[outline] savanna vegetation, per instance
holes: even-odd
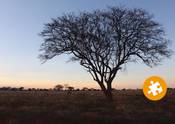
[[[159,124],[170,124],[175,122],[175,105],[175,89],[168,89],[168,92],[165,98],[160,101],[156,102],[152,102],[146,99],[143,94],[141,90],[128,90],[125,89],[121,90],[113,90],[114,100],[113,102],[108,102],[105,97],[101,91],[86,91],[88,90],[80,91],[75,90],[70,93],[67,91],[59,91],[55,90],[47,91],[41,91],[37,90],[33,91],[28,91],[24,90],[20,91],[0,91],[0,124],[123,124],[127,123],[152,124],[158,123]]]

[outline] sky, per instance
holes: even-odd
[[[73,12],[78,13],[81,11],[91,11],[95,9],[104,9],[109,6],[123,6],[131,8],[142,8],[154,15],[155,20],[159,22],[164,26],[166,33],[166,37],[172,41],[171,48],[175,48],[175,6],[175,1],[173,0],[107,0],[0,0],[0,87],[5,86],[11,86],[18,87],[23,86],[26,88],[34,87],[37,88],[53,88],[57,84],[68,84],[75,87],[79,88],[86,87],[90,87],[99,88],[96,82],[94,82],[91,76],[87,73],[85,69],[75,62],[68,62],[70,56],[62,55],[50,60],[43,64],[41,62],[38,58],[40,45],[44,41],[38,34],[44,29],[44,24],[50,22],[52,18],[55,18],[65,13]],[[159,76],[166,80],[168,87],[175,87],[175,54],[171,58],[163,61],[161,65],[153,68],[148,67],[142,63],[130,63],[126,65],[125,69],[119,72],[113,82],[113,87],[121,89],[124,88],[142,88],[143,83],[145,79],[153,75]]]

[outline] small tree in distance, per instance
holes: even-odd
[[[55,86],[54,89],[59,91],[63,90],[64,86],[63,86],[59,84]]]
[[[88,91],[89,89],[90,88],[84,87],[80,90],[84,91]]]
[[[83,12],[78,15],[71,14],[67,14],[52,20],[53,21],[45,25],[45,29],[41,32],[41,36],[45,39],[41,46],[41,52],[40,58],[44,61],[51,59],[56,56],[63,54],[71,55],[71,61],[78,61],[80,65],[86,68],[88,72],[92,75],[93,79],[97,82],[108,99],[112,101],[112,83],[118,71],[122,69],[123,65],[129,62],[136,62],[140,60],[147,65],[151,67],[160,63],[163,58],[171,57],[170,56],[171,51],[168,47],[169,43],[165,37],[163,28],[158,22],[154,21],[153,16],[149,14],[149,13],[142,9],[131,9],[120,7],[112,7],[105,10],[98,10],[91,12]]]
[[[70,91],[73,91],[74,89],[74,87],[70,86],[69,86],[66,88]]]

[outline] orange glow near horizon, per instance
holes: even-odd
[[[3,81],[2,82],[2,78],[0,82],[0,87],[17,87],[34,88],[45,88],[49,89],[50,88],[54,88],[55,85],[59,84],[63,85],[67,84],[76,88],[84,88],[82,87],[93,88],[100,89],[98,83],[92,80],[76,81],[71,81],[73,82],[67,81],[49,81],[44,81],[38,80],[40,81],[28,80],[29,81],[23,80],[15,80],[17,81],[11,80],[7,80],[7,79]],[[113,84],[113,88],[120,89],[141,89],[144,81],[146,79],[136,79],[131,80],[128,78],[129,79],[114,80],[112,86]],[[167,84],[169,88],[175,88],[175,86],[173,80],[166,80]]]

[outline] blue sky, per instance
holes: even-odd
[[[63,55],[55,58],[51,60],[44,64],[42,64],[38,58],[39,50],[42,39],[38,34],[43,30],[43,24],[49,22],[53,18],[60,16],[64,13],[71,12],[75,12],[75,13],[86,10],[87,11],[91,11],[95,9],[104,9],[108,6],[125,6],[131,8],[135,7],[139,8],[143,8],[155,15],[155,20],[159,22],[164,26],[167,36],[172,42],[171,49],[175,48],[175,7],[174,9],[175,1],[173,0],[167,0],[169,1],[161,0],[93,0],[26,0],[0,0],[0,86],[18,86],[46,88],[52,87],[57,84],[68,84],[77,87],[81,87],[85,86],[90,87],[94,87],[98,88],[98,85],[94,82],[89,74],[77,63],[71,63],[66,61],[70,58]],[[175,75],[175,56],[173,55],[171,59],[163,61],[162,65],[158,66],[154,68],[150,68],[146,66],[141,63],[136,63],[126,65],[126,69],[120,72],[119,73],[114,81],[113,86],[119,88],[141,88],[144,80],[148,77],[153,75],[157,75],[162,77],[166,80],[169,87],[175,87]]]

